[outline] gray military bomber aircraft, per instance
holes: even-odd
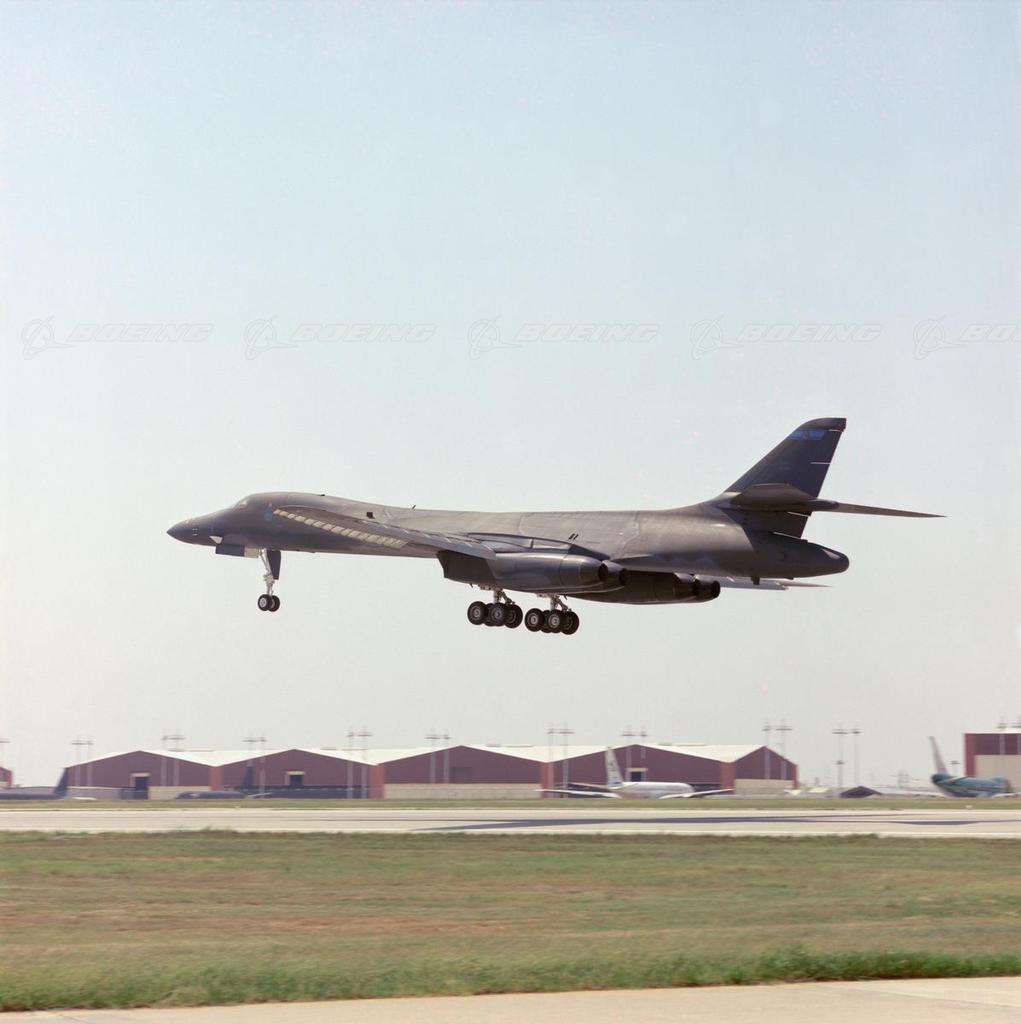
[[[721,588],[784,589],[815,584],[792,581],[844,572],[850,563],[844,554],[801,539],[809,518],[815,511],[929,518],[930,514],[841,503],[818,496],[846,422],[843,418],[822,418],[803,424],[716,498],[683,508],[645,511],[490,513],[403,508],[306,493],[272,492],[249,495],[230,508],[180,522],[168,530],[169,536],[187,543],[213,547],[217,554],[262,558],[266,592],[257,599],[260,610],[277,612],[281,599],[272,592],[280,575],[281,551],[384,555],[438,559],[446,578],[493,592],[491,602],[473,601],[467,612],[471,624],[515,628],[523,623],[529,631],[571,635],[579,629],[579,616],[564,603],[566,598],[630,604],[700,603],[718,598]],[[526,592],[548,598],[549,609],[523,611],[506,592]]]

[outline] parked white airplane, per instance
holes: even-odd
[[[570,788],[544,789],[539,792],[575,797],[594,797],[620,799],[686,799],[731,793],[732,789],[697,790],[685,782],[624,781],[618,763],[612,749],[607,746],[605,755],[607,780],[605,785],[578,783],[572,783]]]

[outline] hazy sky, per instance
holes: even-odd
[[[1018,416],[1021,309],[1018,7],[982,3],[492,4],[0,4],[3,486],[0,733],[21,782],[54,782],[76,736],[92,737],[97,752],[154,745],[178,729],[190,746],[235,748],[254,729],[275,745],[342,745],[349,727],[366,725],[379,746],[417,745],[435,727],[465,742],[544,742],[549,723],[569,723],[577,742],[614,742],[629,723],[658,741],[759,742],[764,722],[790,722],[789,752],[807,779],[833,772],[835,725],[859,724],[864,777],[928,772],[928,733],[960,758],[960,734],[1021,716]],[[805,536],[849,554],[852,568],[826,589],[781,594],[728,592],[711,605],[649,608],[577,603],[583,627],[572,639],[470,627],[463,614],[472,594],[429,561],[284,555],[278,615],[259,613],[260,565],[172,542],[167,526],[259,490],[298,489],[421,507],[504,509],[673,507],[717,494],[798,423],[815,416],[849,417],[824,496],[946,513],[946,521],[815,515]]]

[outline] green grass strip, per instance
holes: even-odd
[[[889,951],[817,954],[795,948],[753,956],[725,958],[672,955],[626,960],[540,958],[498,963],[463,960],[350,970],[341,965],[322,964],[233,962],[166,969],[157,964],[136,964],[128,971],[50,963],[48,971],[17,971],[1,976],[0,1009],[7,1011],[70,1008],[124,1008],[146,1006],[220,1005],[260,1002],[640,988],[653,988],[819,981],[1021,975],[1021,954],[956,955]]]

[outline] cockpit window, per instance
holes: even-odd
[[[235,508],[240,509],[247,507],[249,503],[249,498],[244,498],[236,503]]]

